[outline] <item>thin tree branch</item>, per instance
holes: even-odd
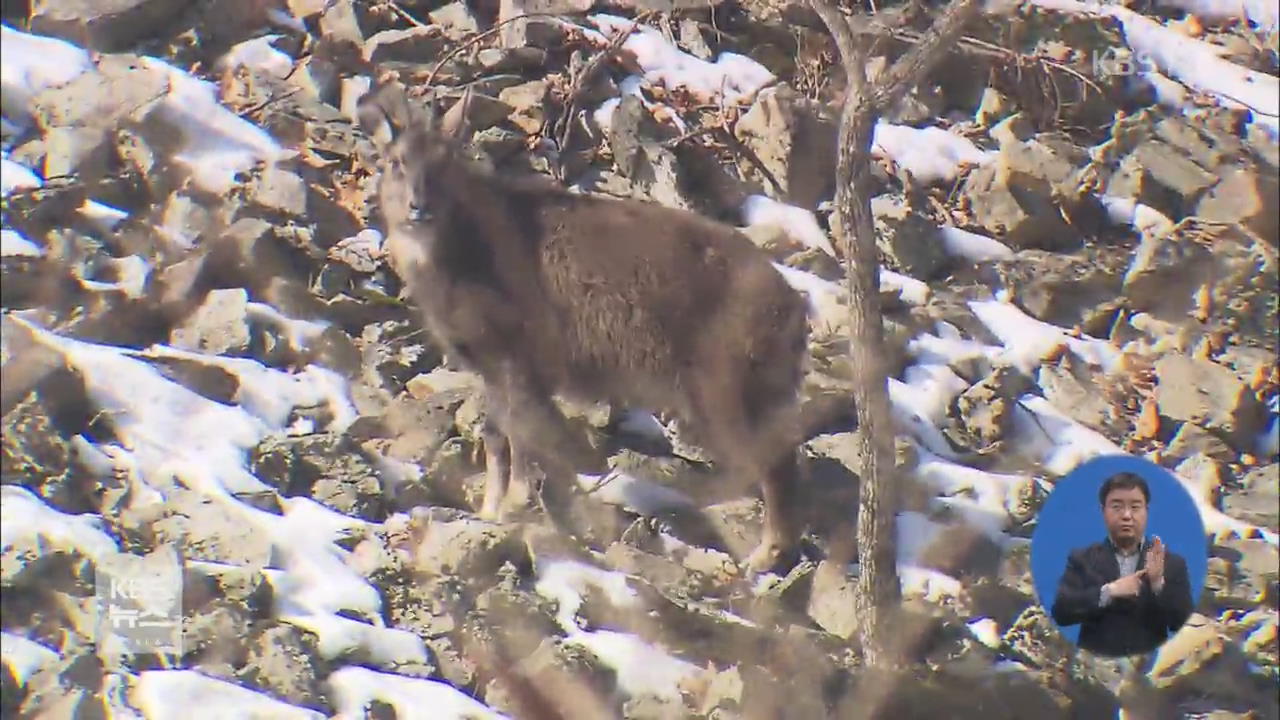
[[[877,79],[871,99],[877,110],[883,112],[920,81],[931,66],[937,62],[945,51],[958,42],[966,25],[978,12],[981,6],[979,0],[958,0],[949,6],[941,18],[935,22],[919,43],[902,56],[882,75]]]

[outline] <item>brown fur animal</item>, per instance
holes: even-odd
[[[459,152],[466,98],[437,122],[434,110],[413,105],[400,84],[372,88],[359,102],[359,119],[382,155],[378,192],[390,262],[446,353],[483,377],[489,419],[484,432],[487,478],[481,515],[496,518],[527,490],[526,463],[534,458],[551,477],[550,466],[568,474],[600,457],[585,439],[571,431],[552,400],[554,395],[675,413],[721,468],[762,488],[765,506],[763,538],[746,562],[753,571],[772,567],[797,544],[800,528],[789,501],[797,470],[799,397],[808,338],[807,305],[771,265],[769,256],[733,228],[692,213],[643,202],[576,195],[545,181],[515,179],[484,172]]]

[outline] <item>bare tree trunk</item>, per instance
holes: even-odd
[[[860,497],[857,525],[857,553],[860,569],[854,596],[865,665],[890,668],[899,664],[900,643],[891,642],[894,624],[890,616],[900,602],[894,530],[896,505],[894,433],[890,417],[878,278],[879,262],[870,203],[871,147],[874,129],[881,114],[916,84],[956,41],[965,23],[978,11],[978,0],[959,0],[951,5],[924,38],[870,85],[865,74],[867,55],[855,40],[850,21],[831,0],[810,0],[812,6],[834,37],[847,81],[838,136],[835,209],[840,228],[850,308],[850,355],[855,374],[854,394],[858,424]],[[842,568],[850,558],[835,557],[839,543],[834,543],[832,562]]]

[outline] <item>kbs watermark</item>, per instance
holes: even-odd
[[[1091,65],[1094,75],[1100,77],[1130,77],[1157,70],[1157,66],[1151,58],[1144,54],[1134,52],[1128,48],[1109,47],[1101,50],[1094,49],[1091,53]]]
[[[164,546],[145,556],[117,553],[103,555],[97,560],[95,572],[95,596],[97,615],[96,633],[99,649],[114,654],[155,654],[182,657],[182,624],[183,572],[181,559],[172,546]]]

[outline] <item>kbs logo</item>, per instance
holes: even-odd
[[[1100,77],[1125,77],[1136,76],[1142,73],[1158,70],[1156,64],[1148,57],[1125,48],[1110,47],[1103,50],[1094,50],[1092,54],[1092,63],[1094,74]]]

